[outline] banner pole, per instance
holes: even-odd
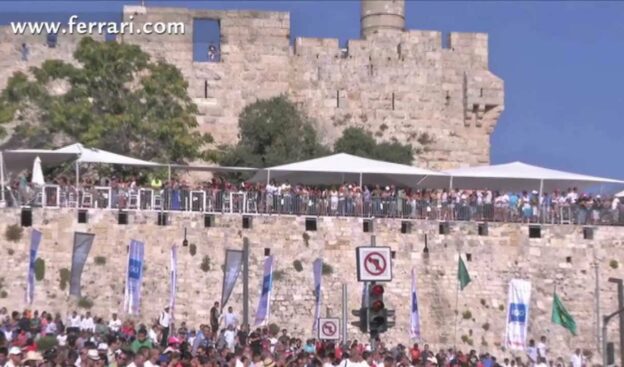
[[[454,337],[453,346],[455,353],[457,350],[456,344],[457,340],[457,334],[458,314],[458,303],[459,293],[460,287],[459,280],[457,280],[458,283],[456,287],[455,308],[454,332]],[[458,264],[460,260],[461,262],[461,252],[460,254],[458,250]]]
[[[248,328],[249,322],[249,274],[249,241],[247,237],[244,237],[243,240],[243,325]]]

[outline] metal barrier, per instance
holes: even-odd
[[[136,189],[102,186],[77,190],[70,186],[45,185],[37,189],[23,188],[18,190],[6,187],[5,195],[7,207],[28,206],[50,208],[82,208],[173,211],[187,211],[207,213],[238,213],[320,216],[395,218],[454,221],[516,222],[552,224],[605,225],[624,225],[624,204],[617,208],[595,205],[587,208],[581,204],[568,204],[552,203],[520,207],[507,204],[484,202],[464,197],[452,197],[444,203],[435,196],[422,198],[399,195],[340,194],[335,191],[321,193],[304,191],[300,193],[292,192],[281,194],[275,192],[253,191],[233,191],[217,189],[189,190],[180,188],[157,190],[146,188]]]

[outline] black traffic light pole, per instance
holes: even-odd
[[[365,299],[365,307],[367,311],[366,317],[366,321],[367,329],[370,333],[371,328],[370,330],[369,317],[368,312],[370,312],[370,295],[369,291],[371,287],[371,283],[367,282],[366,281],[365,292],[366,292]],[[375,344],[375,338],[371,332],[370,334],[370,338],[371,350],[375,350],[376,345]],[[371,247],[376,247],[376,239],[375,234],[371,235],[370,243]]]
[[[616,311],[606,316],[604,316],[603,321],[602,333],[603,351],[603,364],[605,367],[608,365],[607,340],[607,327],[610,320],[614,317],[618,315],[622,316],[624,313],[624,308],[621,308]]]
[[[618,278],[609,278],[608,282],[614,283],[617,285],[618,311],[609,318],[619,314],[619,325],[620,347],[620,356],[621,364],[624,364],[624,313],[622,313],[622,309],[624,309],[624,287],[623,280]],[[603,340],[603,345],[606,345],[606,340]],[[604,320],[608,321],[605,316]],[[604,330],[603,333],[604,336]]]

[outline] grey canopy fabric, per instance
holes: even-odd
[[[420,186],[422,180],[427,177],[428,184],[443,187],[448,186],[449,178],[447,174],[416,167],[365,158],[343,153],[339,153],[329,156],[262,169],[250,180],[254,182],[266,182],[273,179],[280,181],[289,181],[293,183],[310,184],[340,184],[344,182],[358,182],[362,184],[377,184],[384,185],[393,184],[411,187]]]

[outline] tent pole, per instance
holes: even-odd
[[[539,197],[538,200],[542,197],[543,193],[543,179],[540,179]]]
[[[268,170],[267,171],[267,187],[270,183],[270,173],[271,173],[270,169]]]
[[[449,192],[452,192],[453,190],[453,176],[451,176],[450,179],[449,188]]]
[[[75,175],[76,173],[75,182],[76,190],[78,190],[79,186],[79,164],[78,159],[75,163]]]
[[[171,166],[169,163],[168,168],[168,183],[172,182],[171,181]]]
[[[416,187],[417,187],[429,176],[425,175],[423,178],[418,181],[417,180]]]
[[[362,188],[363,180],[363,175],[360,171],[359,178],[359,187]]]
[[[4,207],[5,201],[5,189],[4,168],[4,161],[3,154],[0,150],[0,182],[1,186],[0,199],[0,207]]]

